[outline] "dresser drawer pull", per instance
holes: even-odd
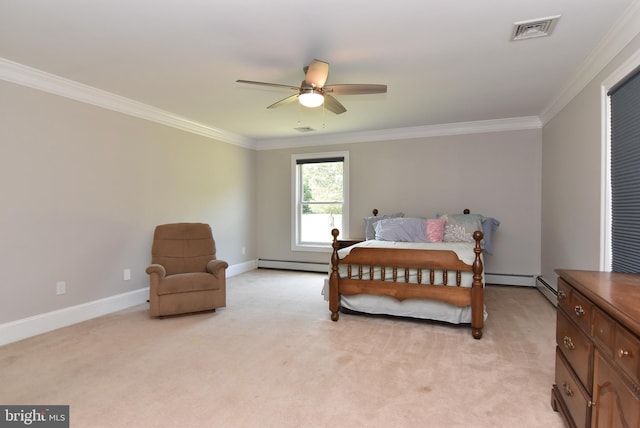
[[[573,397],[574,393],[573,391],[567,383],[563,383],[563,387],[565,395],[570,396],[568,397]]]
[[[575,305],[574,311],[577,316],[584,316],[585,314],[585,312],[582,306],[581,305],[577,305],[576,307]]]
[[[572,338],[568,336],[566,336],[563,338],[563,342],[566,349],[570,350],[574,350],[575,348],[575,346],[572,341]]]
[[[558,297],[557,295],[558,300],[562,300],[566,298],[566,294],[564,290],[560,290],[558,293]]]
[[[621,348],[618,351],[618,356],[619,358],[628,357],[633,357],[633,353],[630,351],[625,350]]]

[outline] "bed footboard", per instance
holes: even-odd
[[[472,336],[477,339],[481,339],[484,320],[484,288],[482,280],[483,265],[481,255],[481,241],[484,235],[479,231],[474,232],[475,244],[474,248],[475,258],[472,264],[467,264],[460,260],[455,252],[447,250],[428,250],[377,248],[352,248],[349,254],[341,260],[338,253],[340,246],[338,239],[339,231],[333,228],[332,233],[333,238],[330,275],[329,280],[329,304],[332,321],[338,321],[341,295],[372,294],[389,296],[401,301],[407,299],[429,299],[444,302],[461,307],[471,306],[471,316]],[[462,272],[472,272],[473,278],[471,287],[461,285]],[[415,271],[417,278],[414,282],[409,282],[409,271]],[[442,283],[435,284],[435,272],[441,272]],[[341,277],[340,272],[340,265],[347,266],[347,274]],[[376,269],[382,275],[373,276]]]

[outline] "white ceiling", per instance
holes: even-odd
[[[638,11],[637,0],[396,0],[392,2],[373,2],[369,0],[325,0],[321,2],[286,0],[54,0],[1,0],[0,5],[0,57],[170,112],[205,126],[258,142],[326,134],[365,132],[466,122],[541,116],[557,98],[599,43],[629,11]],[[238,84],[237,79],[299,85],[304,76],[302,68],[315,58],[331,63],[328,83],[377,83],[389,85],[387,94],[336,96],[348,110],[342,115],[299,107],[297,102],[267,111],[267,106],[293,93],[282,89]],[[514,22],[541,18],[561,14],[552,36],[512,42],[510,37]],[[305,125],[317,130],[302,134],[293,129]]]

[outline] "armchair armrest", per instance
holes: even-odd
[[[146,273],[150,275],[154,274],[158,275],[160,279],[164,278],[166,275],[166,270],[163,265],[157,264],[150,264],[146,269]]]
[[[221,272],[223,276],[224,274],[224,270],[228,267],[228,263],[226,261],[214,259],[208,262],[206,267],[208,272],[209,272],[215,276],[218,277]]]

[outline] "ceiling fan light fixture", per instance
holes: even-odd
[[[310,108],[325,106],[322,108],[337,115],[341,114],[347,111],[345,107],[333,96],[336,95],[382,94],[387,92],[387,85],[375,84],[334,84],[325,86],[329,71],[329,63],[314,59],[308,66],[303,68],[305,77],[300,86],[282,85],[284,84],[262,82],[245,80],[237,80],[238,83],[244,83],[271,87],[275,87],[295,91],[295,93],[268,106],[267,109],[276,108],[297,101],[303,106]]]
[[[303,89],[300,93],[298,98],[301,105],[311,108],[318,107],[324,103],[324,95],[319,91],[310,87],[309,89]]]

